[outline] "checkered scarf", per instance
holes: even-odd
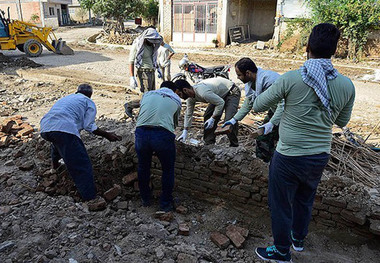
[[[136,39],[137,43],[136,50],[137,50],[136,54],[135,63],[136,68],[140,68],[142,64],[142,60],[144,52],[144,40],[146,40],[153,44],[153,62],[154,68],[158,68],[157,61],[157,51],[160,46],[160,45],[163,40],[162,36],[154,29],[152,28],[148,28]]]
[[[331,80],[336,78],[338,76],[338,72],[333,66],[330,59],[310,59],[305,62],[303,66],[300,67],[301,75],[304,83],[313,88],[316,94],[321,101],[323,105],[327,110],[331,118],[330,98],[328,93],[327,84],[327,80]]]

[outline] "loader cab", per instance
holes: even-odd
[[[0,37],[9,37],[9,19],[6,19],[4,13],[4,11],[0,10]]]

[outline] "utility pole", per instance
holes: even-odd
[[[20,13],[20,20],[23,21],[23,17],[22,10],[21,0],[18,0],[19,7]]]

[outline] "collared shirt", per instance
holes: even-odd
[[[195,94],[195,98],[188,98],[186,102],[187,104],[186,112],[185,116],[184,127],[187,128],[191,127],[194,110],[196,102],[202,102],[211,104],[215,106],[213,116],[218,116],[222,115],[225,103],[224,98],[233,86],[234,82],[222,77],[217,77],[204,80],[200,82],[193,86]]]
[[[142,57],[142,61],[141,68],[149,69],[153,69],[154,68],[153,61],[153,54],[154,50],[153,46],[151,46],[144,44],[144,52]],[[134,43],[130,51],[129,60],[130,63],[135,63],[136,56],[137,50],[137,43]]]
[[[49,111],[42,119],[40,123],[41,133],[45,132],[56,131],[64,132],[78,136],[80,139],[80,131],[84,129],[89,132],[93,132],[98,128],[95,123],[95,119],[97,111],[95,104],[91,99],[81,93],[77,93],[66,96],[58,100]]]
[[[147,126],[155,126],[164,128],[169,131],[174,133],[175,129],[178,125],[178,121],[180,113],[181,108],[178,103],[169,96],[153,91],[149,91],[144,94],[140,103],[140,109],[137,121],[136,127]],[[170,92],[173,93],[172,97],[177,95],[172,91]]]
[[[167,66],[165,65],[170,65],[170,60],[168,59],[171,52],[172,53],[174,54],[175,52],[171,47],[169,44],[165,43],[164,45],[159,47],[158,52],[158,64],[162,67]]]
[[[276,72],[268,70],[264,70],[259,67],[256,75],[256,79],[255,83],[249,82],[245,84],[245,99],[242,106],[233,118],[238,121],[241,121],[251,110],[253,106],[253,103],[256,97],[269,88],[281,75]],[[278,125],[280,121],[284,106],[283,107],[283,103],[279,103],[278,107],[272,107],[271,109],[274,113],[274,114],[270,121],[273,125]]]
[[[270,107],[278,103],[281,99],[285,99],[285,106],[279,126],[279,133],[280,137],[276,150],[283,155],[292,156],[298,156],[311,155],[323,153],[330,153],[332,136],[332,127],[334,123],[342,127],[346,125],[350,119],[355,97],[355,88],[350,79],[340,74],[334,79],[328,81],[328,91],[331,99],[330,104],[332,112],[331,117],[312,88],[303,82],[300,70],[288,72],[281,76],[271,87],[256,98],[253,105],[253,109],[258,112],[266,110]]]

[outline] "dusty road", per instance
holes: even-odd
[[[153,208],[140,208],[137,201],[132,201],[128,206],[137,207],[126,212],[109,209],[103,212],[89,213],[67,196],[51,197],[41,194],[26,194],[21,196],[28,207],[24,212],[17,203],[0,228],[0,243],[7,241],[4,237],[10,235],[20,239],[19,247],[24,245],[25,250],[18,250],[19,255],[0,254],[0,262],[31,262],[31,257],[37,262],[67,262],[70,258],[82,262],[155,262],[174,263],[174,254],[197,254],[199,261],[190,256],[179,262],[259,262],[252,251],[258,245],[266,245],[271,242],[270,223],[267,209],[260,210],[255,214],[247,216],[220,206],[210,206],[202,202],[196,201],[184,196],[185,202],[191,211],[184,217],[178,216],[178,220],[193,222],[191,236],[186,237],[166,234],[166,229],[171,227],[150,217],[155,212]],[[93,98],[98,108],[98,118],[123,119],[123,106],[126,90],[130,97],[133,92],[128,89],[129,76],[127,69],[128,51],[118,47],[105,47],[86,43],[85,39],[99,30],[99,28],[64,29],[57,34],[72,45],[76,52],[74,56],[60,56],[44,51],[41,57],[32,60],[45,66],[35,69],[21,69],[0,76],[0,81],[14,101],[18,103],[17,113],[27,118],[30,123],[38,127],[40,119],[57,99],[74,91],[77,84],[87,82],[94,84],[95,90]],[[301,263],[337,263],[376,262],[380,255],[378,240],[372,240],[340,230],[325,229],[313,224],[306,244],[308,248],[304,253],[293,253],[293,261]],[[354,131],[366,136],[380,120],[380,83],[354,80],[357,94],[352,120],[348,126]],[[209,241],[209,231],[231,222],[238,222],[254,230],[247,242],[244,249],[238,250],[231,247],[226,250],[220,250]],[[239,56],[228,57],[207,54],[206,51],[179,50],[180,53],[188,52],[191,59],[205,66],[226,63],[233,64]],[[290,63],[279,58],[273,60],[259,56],[255,59],[261,67],[275,69],[281,72],[298,67],[299,62]],[[356,80],[374,70],[367,69],[348,71]],[[18,195],[13,191],[0,192],[0,199],[6,200]],[[41,247],[41,257],[27,251],[28,246]],[[178,72],[177,64],[182,55],[178,54],[173,58],[172,73]],[[18,102],[21,95],[29,96],[34,100],[32,106],[25,102]],[[377,129],[370,138],[375,144],[380,142],[380,133]],[[0,173],[21,173],[4,165],[0,169]],[[8,56],[21,57],[22,53],[16,51],[4,53]],[[231,73],[232,80],[237,81],[234,69]],[[84,232],[84,241],[79,239]],[[87,233],[85,229],[91,229],[91,234]],[[0,209],[0,217],[5,214]],[[208,254],[214,257],[199,256]],[[49,234],[51,239],[45,240]],[[12,182],[7,183],[8,188]]]
[[[18,75],[29,80],[58,81],[72,80],[76,83],[83,82],[88,82],[96,84],[106,92],[107,88],[128,89],[129,82],[128,61],[129,50],[116,46],[103,46],[87,43],[86,38],[100,31],[100,27],[89,28],[65,29],[57,34],[75,48],[76,52],[74,56],[59,56],[45,50],[41,56],[32,60],[45,66],[44,67],[32,70],[18,70]],[[374,76],[380,67],[375,64],[360,65],[345,63],[339,60],[335,62],[339,71],[353,79],[356,90],[356,100],[352,118],[348,127],[366,138],[372,132],[368,142],[380,144],[380,128],[373,130],[380,118],[380,81],[361,81],[365,75]],[[179,71],[178,62],[182,57],[183,53],[188,53],[190,59],[202,65],[207,66],[222,64],[233,64],[245,54],[236,55],[231,53],[229,57],[224,53],[208,51],[189,49],[177,49],[178,54],[173,57],[172,66],[172,76]],[[264,54],[253,58],[260,67],[275,70],[281,73],[298,68],[303,61],[272,57]],[[6,52],[6,55],[16,57],[24,56],[20,51]],[[113,118],[118,114],[122,114],[122,106],[111,110]],[[237,79],[233,67],[230,74],[232,80],[242,85]],[[103,114],[111,113],[100,105],[98,113]],[[120,100],[114,106],[122,104],[122,94],[120,94]],[[244,120],[249,123],[253,116]]]

